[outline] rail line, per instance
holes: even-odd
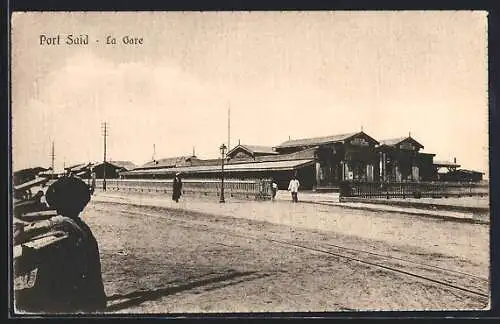
[[[323,247],[313,247],[302,244],[261,236],[240,233],[232,231],[221,230],[204,222],[192,220],[186,220],[162,215],[155,209],[153,213],[142,211],[135,211],[128,209],[116,210],[120,213],[145,216],[173,221],[186,224],[198,224],[210,227],[217,233],[255,240],[264,240],[284,246],[292,247],[323,254],[333,256],[399,274],[414,278],[422,281],[431,282],[437,285],[467,293],[480,298],[489,298],[488,291],[477,285],[484,286],[488,284],[488,279],[468,273],[453,270],[394,257],[363,250],[355,249],[333,244],[323,243],[321,244],[340,250],[344,251],[344,253],[335,252]],[[408,267],[400,264],[395,264],[389,260],[395,260],[402,263],[411,264],[420,267],[419,269],[428,275],[412,271],[408,271]],[[138,208],[161,209],[171,211],[170,209],[161,207],[131,205]],[[366,254],[379,259],[377,263],[364,257],[359,254]],[[465,287],[458,284],[465,279],[471,281]],[[448,278],[437,278],[428,274],[437,274],[442,276],[444,275]],[[124,203],[117,203],[113,202],[112,204],[124,205]],[[180,226],[192,228],[192,226],[182,225]],[[98,210],[104,210],[106,209],[95,208]]]
[[[361,258],[346,255],[319,248],[314,248],[302,245],[279,240],[267,239],[269,241],[281,244],[288,245],[317,252],[319,252],[338,257],[354,261],[368,265],[384,269],[389,271],[398,273],[424,280],[428,281],[465,292],[478,296],[482,297],[489,298],[489,294],[481,290],[477,289],[472,289],[447,282],[447,281],[437,279],[429,277],[412,272],[388,266],[382,264],[361,259]]]
[[[334,247],[340,249],[344,250],[348,250],[356,252],[360,252],[376,256],[388,258],[404,262],[436,269],[445,271],[475,278],[484,282],[488,282],[488,278],[486,278],[469,273],[445,268],[441,267],[422,263],[411,260],[386,255],[372,252],[364,250],[345,247],[329,243],[324,243],[325,245]]]

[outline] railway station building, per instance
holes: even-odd
[[[333,188],[337,188],[342,181],[380,182],[429,181],[437,180],[433,162],[434,154],[419,152],[424,146],[410,136],[378,141],[364,132],[357,132],[321,137],[289,140],[273,147],[267,146],[239,144],[228,151],[225,161],[224,176],[230,179],[255,179],[272,178],[277,182],[280,189],[286,189],[290,179],[295,173],[301,182],[301,188],[319,190]],[[200,159],[195,156],[183,156],[148,162],[140,167],[119,173],[121,178],[150,179],[172,178],[177,172],[182,173],[184,178],[220,178],[222,159]]]

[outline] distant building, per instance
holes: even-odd
[[[72,174],[81,178],[89,178],[90,176],[91,169],[92,165],[92,163],[79,163],[81,164],[77,164],[70,166],[64,168],[64,169],[66,173],[70,173],[71,172]]]
[[[106,161],[106,163],[101,162],[93,163],[82,163],[70,166],[65,168],[66,173],[70,172],[75,175],[83,179],[90,179],[92,171],[96,173],[96,178],[100,179],[104,178],[104,174],[108,179],[119,178],[119,173],[124,171],[128,171],[137,168],[135,164],[129,161]]]
[[[18,186],[19,185],[35,179],[39,174],[45,171],[51,170],[50,168],[36,167],[32,168],[29,168],[18,170],[13,173],[13,182],[14,186]]]
[[[457,182],[479,182],[483,180],[483,177],[484,173],[482,172],[472,170],[462,169],[458,169],[452,171],[440,173],[438,174],[439,178],[440,181]]]
[[[113,160],[111,161],[107,161],[111,164],[119,168],[121,172],[122,171],[128,171],[137,168],[137,165],[130,161],[125,161]]]
[[[440,181],[445,181],[446,178],[450,178],[446,175],[449,173],[452,173],[456,171],[461,165],[456,163],[456,159],[455,158],[454,162],[450,162],[446,161],[436,160],[433,162],[433,166],[435,178],[435,180]]]
[[[166,158],[155,160],[150,161],[141,166],[133,169],[140,170],[152,169],[163,168],[168,168],[186,166],[191,165],[192,161],[198,159],[193,156],[180,156],[178,157]]]

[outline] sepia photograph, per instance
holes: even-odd
[[[69,314],[118,315],[142,314],[157,315],[201,314],[408,311],[487,311],[491,308],[488,70],[488,12],[476,10],[408,11],[321,11],[219,11],[13,12],[11,16],[11,202],[11,287],[12,313],[21,316]]]

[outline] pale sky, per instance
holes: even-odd
[[[56,167],[103,159],[102,121],[109,122],[108,160],[129,160],[139,165],[151,160],[154,143],[157,158],[190,155],[194,145],[198,158],[213,158],[219,155],[218,147],[227,141],[227,108],[231,106],[231,147],[238,143],[274,146],[286,140],[338,134],[362,130],[378,140],[410,135],[426,147],[422,151],[436,154],[435,160],[451,160],[454,156],[462,167],[488,172],[487,27],[487,13],[477,11],[364,12],[188,12],[94,13],[14,13],[12,21],[12,113],[13,169],[36,166],[50,166],[51,141],[55,141]],[[89,45],[73,46],[63,44],[67,34],[89,34]],[[43,46],[39,44],[41,35],[61,35],[61,46]],[[130,46],[120,44],[123,35],[143,37],[144,45]],[[118,45],[105,45],[107,35],[115,35]]]

